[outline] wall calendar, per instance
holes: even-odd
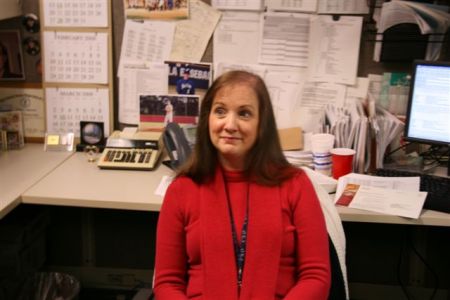
[[[46,107],[47,125],[47,131],[60,134],[69,132],[73,132],[76,138],[80,136],[80,121],[87,121],[104,122],[105,136],[109,135],[110,122],[109,117],[109,90],[105,88],[45,88],[45,96],[47,103]]]
[[[108,81],[108,64],[107,47],[108,37],[106,33],[96,32],[60,32],[46,31],[44,34],[45,56],[45,82],[67,82],[90,83],[106,84]]]
[[[43,0],[44,21],[44,25],[51,27],[108,27],[108,4],[107,0]]]

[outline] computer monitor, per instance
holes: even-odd
[[[407,111],[405,125],[404,139],[411,142],[416,142],[438,146],[448,146],[447,152],[450,152],[450,62],[436,61],[424,61],[414,61],[413,65]],[[450,160],[448,166],[448,175],[450,175]]]

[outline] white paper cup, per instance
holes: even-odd
[[[331,174],[332,163],[331,160],[331,155],[330,151],[333,147],[334,143],[334,135],[330,134],[315,134],[311,136],[311,148],[313,155],[313,159],[314,169],[318,172],[328,176],[332,175]]]
[[[311,149],[313,153],[324,153],[329,152],[333,148],[335,136],[331,134],[315,134],[311,136]]]

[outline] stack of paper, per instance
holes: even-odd
[[[395,215],[417,219],[420,215],[427,193],[419,191],[420,183],[420,177],[379,177],[352,173],[339,178],[335,196],[335,204],[352,208],[362,209],[386,214]]]
[[[310,151],[284,151],[283,153],[288,161],[295,166],[299,167],[306,166],[312,168],[313,168],[313,163],[312,152]]]
[[[432,5],[407,1],[391,1],[383,4],[378,24],[377,22],[378,33],[382,33],[387,29],[396,25],[406,23],[410,23],[418,25],[422,34],[430,34],[425,60],[437,60],[440,55],[441,47],[445,32],[447,31],[450,26],[450,15],[448,12],[448,6],[444,6]],[[380,59],[382,44],[380,43],[375,43],[374,56],[374,61],[379,61]]]
[[[399,138],[399,134],[403,131],[404,127],[404,123],[396,117],[380,106],[376,106],[376,114],[370,120],[372,127],[373,132],[375,136],[376,146],[376,168],[382,168],[385,154],[387,147],[397,138]]]
[[[329,132],[335,136],[335,148],[349,148],[354,149],[356,153],[353,166],[355,171],[360,172],[364,172],[364,167],[366,148],[368,137],[368,119],[366,116],[361,102],[356,99],[351,99],[355,101],[348,101],[346,107],[337,107],[333,105],[327,105],[325,109],[326,118],[329,125]]]

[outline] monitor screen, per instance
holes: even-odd
[[[413,141],[429,144],[446,145],[450,145],[450,62],[426,61],[414,61],[413,66],[406,119],[404,140]]]

